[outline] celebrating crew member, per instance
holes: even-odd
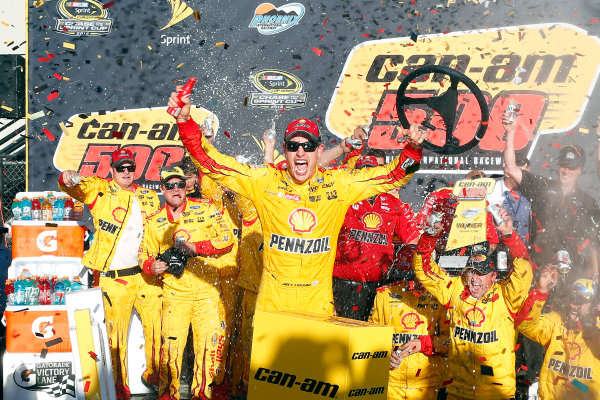
[[[190,103],[187,97],[177,120],[182,141],[205,175],[253,201],[262,224],[264,245],[264,267],[257,302],[257,310],[304,310],[329,315],[333,314],[332,283],[332,272],[338,233],[347,209],[351,204],[406,183],[417,169],[421,158],[420,143],[424,140],[424,136],[415,125],[403,133],[409,136],[409,143],[401,154],[391,163],[385,166],[354,171],[344,169],[322,170],[317,168],[317,162],[323,150],[318,127],[313,121],[302,119],[294,121],[287,126],[284,142],[284,153],[287,163],[287,169],[277,169],[271,165],[253,166],[238,162],[233,158],[221,154],[203,137],[198,126],[189,115]],[[169,100],[169,105],[178,106],[177,93],[173,93]]]
[[[201,195],[199,183],[199,173],[198,169],[189,155],[185,155],[180,162],[180,166],[184,174],[186,182],[186,198],[190,199],[199,199],[202,197]]]
[[[159,400],[179,399],[180,376],[182,357],[188,334],[188,327],[192,324],[195,359],[191,391],[194,398],[210,399],[215,386],[222,383],[224,376],[225,319],[221,296],[219,265],[223,255],[231,251],[234,239],[231,230],[210,200],[199,200],[185,199],[186,185],[183,171],[178,167],[166,167],[161,172],[161,187],[166,203],[158,212],[148,218],[145,233],[139,255],[144,271],[150,275],[163,275],[162,337]]]
[[[382,193],[354,204],[347,211],[343,225],[339,234],[337,250],[333,273],[333,287],[334,303],[337,316],[366,321],[371,311],[377,288],[393,263],[394,247],[392,241],[395,236],[399,237],[403,243],[416,244],[419,234],[411,208],[389,193]],[[379,160],[375,157],[367,155],[357,160],[355,169],[372,168],[383,164],[383,159]]]
[[[388,399],[393,400],[408,399],[438,399],[438,393],[447,377],[447,362],[441,355],[447,353],[449,341],[449,334],[445,308],[416,281],[400,281],[378,290],[373,310],[369,320],[374,323],[394,326],[393,345],[388,391]]]
[[[134,184],[136,166],[134,156],[129,149],[118,149],[112,153],[110,168],[113,180],[96,177],[81,177],[73,170],[64,171],[58,178],[59,189],[89,206],[97,233],[91,247],[84,257],[82,263],[100,274],[99,283],[104,295],[104,306],[112,360],[113,374],[118,399],[127,399],[131,396],[128,384],[127,351],[127,341],[130,317],[134,303],[143,323],[145,340],[146,366],[142,379],[147,384],[154,385],[158,384],[158,356],[160,345],[160,316],[162,289],[158,278],[144,275],[138,264],[137,254],[144,230],[143,226],[147,215],[154,213],[159,207],[158,196],[154,191],[140,187]]]
[[[463,398],[508,399],[514,397],[516,388],[515,381],[515,358],[514,351],[517,335],[513,317],[518,311],[526,298],[532,279],[531,267],[526,258],[526,248],[518,235],[513,230],[512,221],[505,211],[500,210],[504,223],[497,227],[513,258],[513,270],[509,277],[502,281],[496,283],[497,271],[496,262],[487,254],[471,254],[462,277],[451,277],[432,259],[431,255],[441,230],[441,223],[435,224],[439,231],[433,236],[426,234],[422,235],[417,246],[413,264],[416,275],[426,289],[442,304],[448,309],[451,342],[448,359],[450,382],[447,387],[449,398]]]
[[[540,373],[538,392],[540,399],[566,399],[570,400],[600,398],[600,343],[598,339],[600,332],[597,323],[598,307],[597,288],[596,283],[589,279],[577,279],[571,287],[567,304],[562,305],[560,310],[541,314],[549,291],[555,287],[559,278],[556,266],[547,265],[541,273],[537,289],[530,293],[516,319],[516,324],[519,330],[528,337],[544,346],[546,350],[542,368]]]

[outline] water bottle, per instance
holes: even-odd
[[[32,212],[31,208],[32,204],[30,199],[28,197],[24,197],[21,201],[21,219],[24,220],[32,220]]]
[[[27,290],[28,294],[27,299],[27,304],[32,305],[38,305],[39,303],[39,294],[40,290],[38,286],[38,280],[36,276],[35,278],[31,278],[27,280]]]
[[[80,280],[79,276],[75,276],[71,285],[71,291],[73,292],[78,291],[83,289],[83,286]]]
[[[52,219],[55,221],[59,221],[63,220],[64,214],[64,199],[60,198],[59,198],[54,202],[53,209],[53,215]]]
[[[42,221],[51,221],[53,218],[53,207],[49,197],[45,197],[41,205],[42,219]]]
[[[65,288],[65,284],[63,280],[59,280],[55,285],[55,289],[54,291],[52,304],[57,305],[64,305],[65,303],[65,296],[66,292]]]
[[[71,291],[71,282],[67,276],[64,276],[62,279],[63,284],[64,282],[65,287],[65,291],[66,293]]]
[[[39,290],[38,301],[40,305],[48,305],[52,304],[52,295],[51,284],[47,277],[43,277],[40,282],[39,285]]]
[[[7,304],[9,305],[13,305],[14,303],[14,285],[12,280],[8,279],[7,279],[5,283],[5,292],[7,299]]]
[[[17,279],[14,285],[14,305],[25,305],[27,300],[27,292],[26,281],[24,276],[20,275]]]
[[[37,221],[41,221],[42,217],[41,202],[40,202],[38,197],[35,197],[32,202],[31,205],[31,210],[32,220]]]
[[[15,198],[13,201],[11,208],[11,211],[13,215],[13,220],[17,221],[21,219],[22,217],[22,212],[21,205],[20,201]]]
[[[77,221],[81,221],[83,218],[83,203],[79,202],[80,201],[75,201],[74,207],[73,210],[73,219]]]
[[[74,203],[72,198],[71,197],[67,197],[64,204],[64,215],[63,220],[69,221],[73,220],[74,216]]]

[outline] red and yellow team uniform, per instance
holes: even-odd
[[[486,294],[478,300],[472,297],[462,277],[451,277],[430,257],[437,240],[423,234],[418,244],[413,263],[416,275],[425,288],[448,310],[451,343],[448,356],[449,374],[452,380],[447,386],[449,397],[467,398],[506,399],[514,397],[516,389],[515,382],[515,351],[517,332],[514,323],[514,318],[527,296],[533,276],[530,264],[527,259],[514,257],[512,274],[504,280],[494,283]],[[527,253],[525,247],[518,235],[514,232],[509,238],[504,238],[504,243],[509,247],[511,254],[523,256]]]
[[[104,304],[115,383],[120,398],[128,398],[127,341],[130,318],[134,303],[141,318],[145,337],[146,368],[144,379],[153,384],[158,370],[158,354],[160,347],[160,311],[162,307],[162,289],[159,279],[140,273],[120,277],[117,269],[114,278],[101,276],[99,283],[104,295]],[[89,206],[96,230],[95,237],[90,248],[83,257],[82,263],[89,268],[104,273],[108,273],[119,241],[131,214],[132,203],[136,198],[142,213],[142,221],[146,221],[146,216],[154,213],[161,206],[156,192],[134,185],[134,191],[124,190],[115,181],[96,177],[84,177],[79,184],[72,187],[65,186],[61,175],[59,179],[59,189]]]
[[[208,200],[195,201],[187,198],[179,220],[174,220],[170,211],[165,206],[147,220],[145,234],[140,253],[140,262],[147,273],[151,273],[151,266],[157,255],[174,246],[176,238],[182,237],[186,241],[195,243],[198,256],[189,258],[181,279],[165,272],[163,279],[162,338],[159,399],[180,399],[179,390],[182,358],[190,324],[192,325],[195,359],[193,380],[190,390],[194,398],[211,399],[213,386],[222,383],[224,376],[225,349],[226,333],[225,313],[221,299],[221,281],[219,271],[224,255],[231,251],[234,241],[232,232],[215,206]]]
[[[264,251],[264,267],[257,302],[257,309],[268,311],[272,310],[307,311],[329,315],[333,314],[332,283],[332,273],[338,234],[348,207],[356,202],[405,184],[418,168],[421,152],[409,146],[392,162],[385,166],[359,170],[338,169],[318,170],[312,178],[303,184],[294,183],[287,171],[270,165],[254,166],[237,162],[234,158],[223,155],[204,139],[196,123],[191,119],[183,123],[178,123],[180,135],[185,146],[194,158],[201,171],[215,181],[247,198],[253,202],[257,210],[263,229]]]
[[[413,354],[402,360],[399,367],[390,371],[388,390],[388,399],[392,400],[407,399],[437,399],[439,389],[447,378],[447,361],[440,353],[446,353],[449,340],[449,326],[447,322],[446,309],[434,297],[424,290],[411,289],[412,282],[398,282],[398,284],[388,287],[378,289],[370,321],[378,324],[394,326],[393,347],[401,346],[411,340],[418,338],[423,346],[421,352]]]
[[[519,331],[529,338],[543,345],[546,349],[543,365],[540,372],[538,394],[540,399],[566,399],[571,400],[600,399],[600,341],[597,327],[590,327],[590,333],[580,329],[570,329],[566,327],[560,314],[553,312],[541,314],[548,295],[534,290],[529,296],[516,318]]]

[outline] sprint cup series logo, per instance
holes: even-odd
[[[406,143],[398,144],[396,92],[401,80],[418,67],[427,64],[443,65],[458,69],[478,84],[488,102],[490,117],[487,133],[478,146],[459,156],[441,157],[426,151],[421,162],[421,172],[444,173],[443,167],[450,169],[502,169],[502,152],[505,145],[501,114],[511,101],[521,107],[515,142],[516,149],[531,154],[540,134],[565,133],[577,126],[584,112],[600,71],[600,40],[581,29],[572,25],[559,23],[534,25],[420,36],[416,42],[407,37],[364,42],[354,48],[348,57],[329,106],[326,119],[328,129],[341,138],[353,132],[354,127],[370,123],[369,147],[385,149],[401,149]],[[462,145],[472,139],[479,122],[480,110],[472,94],[464,86],[459,85],[458,117],[454,133]],[[448,89],[448,79],[441,74],[421,75],[408,87],[407,95],[411,97],[425,97],[438,95]],[[408,121],[419,123],[427,118],[438,129],[429,136],[433,144],[443,145],[445,138],[445,128],[440,117],[432,114],[431,110],[415,105],[405,109]],[[572,43],[577,43],[576,52]]]
[[[275,70],[263,70],[252,76],[252,83],[259,92],[250,93],[250,106],[264,108],[295,108],[306,106],[307,94],[302,92],[303,85],[300,79],[292,74],[283,71]]]
[[[63,34],[76,36],[93,35],[105,35],[111,32],[112,21],[109,17],[109,13],[108,9],[104,9],[102,3],[95,0],[77,1],[59,0],[57,3],[57,11],[63,18],[57,19],[56,31]]]
[[[137,109],[108,112],[103,111],[92,113],[72,115],[65,125],[61,123],[63,132],[54,155],[54,166],[61,171],[72,169],[84,176],[98,176],[104,178],[108,177],[110,170],[110,154],[120,148],[127,148],[134,153],[136,167],[135,178],[139,184],[154,189],[159,189],[160,167],[169,166],[180,161],[185,153],[179,137],[177,125],[171,116],[165,112],[166,106],[149,109]],[[195,121],[203,121],[207,116],[212,116],[215,129],[218,129],[218,120],[214,114],[205,109],[192,106],[191,114]]]
[[[297,24],[304,15],[305,11],[305,7],[299,3],[290,3],[276,8],[272,3],[262,3],[255,9],[254,16],[249,26],[251,28],[257,28],[258,32],[264,35],[270,35],[278,33],[288,29]]]

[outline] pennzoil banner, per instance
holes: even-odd
[[[440,156],[426,150],[418,177],[409,183],[403,200],[418,202],[426,182],[436,176],[446,184],[467,170],[480,169],[490,173],[502,171],[504,140],[500,115],[509,103],[521,106],[516,142],[517,151],[530,158],[533,171],[552,177],[560,145],[573,142],[586,148],[587,163],[582,184],[597,189],[594,165],[596,146],[596,117],[600,109],[597,82],[600,60],[600,5],[590,0],[579,0],[576,5],[546,0],[524,0],[514,4],[497,1],[447,1],[419,0],[415,2],[292,2],[169,0],[141,3],[132,0],[67,2],[29,0],[28,81],[28,189],[55,190],[58,172],[67,169],[103,176],[108,174],[107,156],[113,148],[130,147],[136,155],[138,184],[157,188],[159,167],[178,162],[183,154],[175,123],[165,112],[166,100],[175,87],[194,75],[198,80],[191,97],[196,109],[194,119],[200,124],[208,113],[220,122],[214,145],[225,153],[253,163],[262,162],[262,134],[274,123],[279,137],[276,149],[280,152],[285,125],[296,118],[310,118],[318,122],[326,146],[336,146],[359,125],[368,125],[370,147],[385,149],[394,155],[404,144],[397,144],[398,127],[395,95],[401,80],[421,64],[445,65],[459,70],[475,81],[484,94],[490,110],[489,130],[477,147],[457,156]],[[456,135],[462,144],[472,138],[479,121],[479,110],[471,94],[461,84]],[[408,86],[407,96],[434,96],[443,92],[447,82],[441,75],[422,76]],[[444,128],[439,117],[424,109],[414,107],[405,111],[410,122],[428,120],[439,129],[429,134],[433,144],[443,144]]]

